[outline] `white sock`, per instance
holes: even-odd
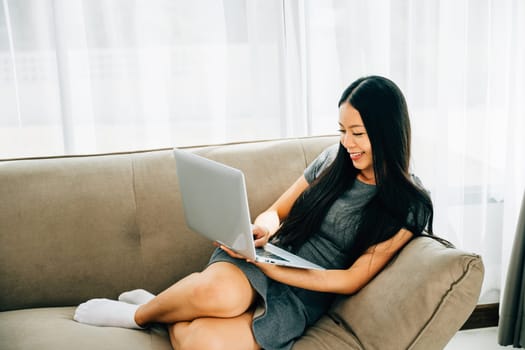
[[[140,305],[145,304],[152,300],[155,296],[155,295],[143,289],[136,289],[134,290],[122,293],[118,298],[118,300],[124,302],[136,305]]]
[[[75,311],[74,320],[81,323],[97,326],[119,327],[123,328],[144,329],[137,325],[134,319],[135,313],[139,306],[123,302],[106,299],[93,299],[79,305]]]

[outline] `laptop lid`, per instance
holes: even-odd
[[[176,169],[184,210],[184,214],[188,227],[213,241],[216,241],[251,259],[255,259],[255,251],[251,226],[251,221],[243,173],[239,170],[183,150],[173,149],[176,162]]]

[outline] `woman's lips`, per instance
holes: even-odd
[[[355,161],[356,160],[360,159],[364,153],[365,152],[349,152],[350,154],[351,159]]]

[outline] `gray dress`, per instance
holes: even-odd
[[[254,316],[253,327],[253,332],[258,344],[267,350],[282,350],[291,348],[295,340],[302,335],[305,329],[317,321],[333,302],[334,294],[328,293],[316,292],[289,286],[272,280],[267,277],[255,266],[242,260],[232,258],[222,250],[218,249],[213,253],[209,264],[220,261],[225,261],[233,263],[243,271],[258,294],[260,303],[264,311],[261,315]],[[337,199],[328,212],[318,232],[314,234],[300,247],[296,254],[328,269],[345,269],[349,267],[348,254],[353,245],[356,233],[354,225],[348,225],[348,216],[355,218],[352,222],[356,223],[359,217],[360,210],[375,193],[375,186],[356,181],[339,199]],[[306,180],[310,183],[331,163],[337,154],[338,143],[326,150],[308,166],[304,173]]]

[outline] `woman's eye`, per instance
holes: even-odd
[[[342,134],[343,134],[347,131],[340,129],[339,129],[338,132]]]
[[[364,135],[364,133],[353,133],[353,136],[360,136]]]

